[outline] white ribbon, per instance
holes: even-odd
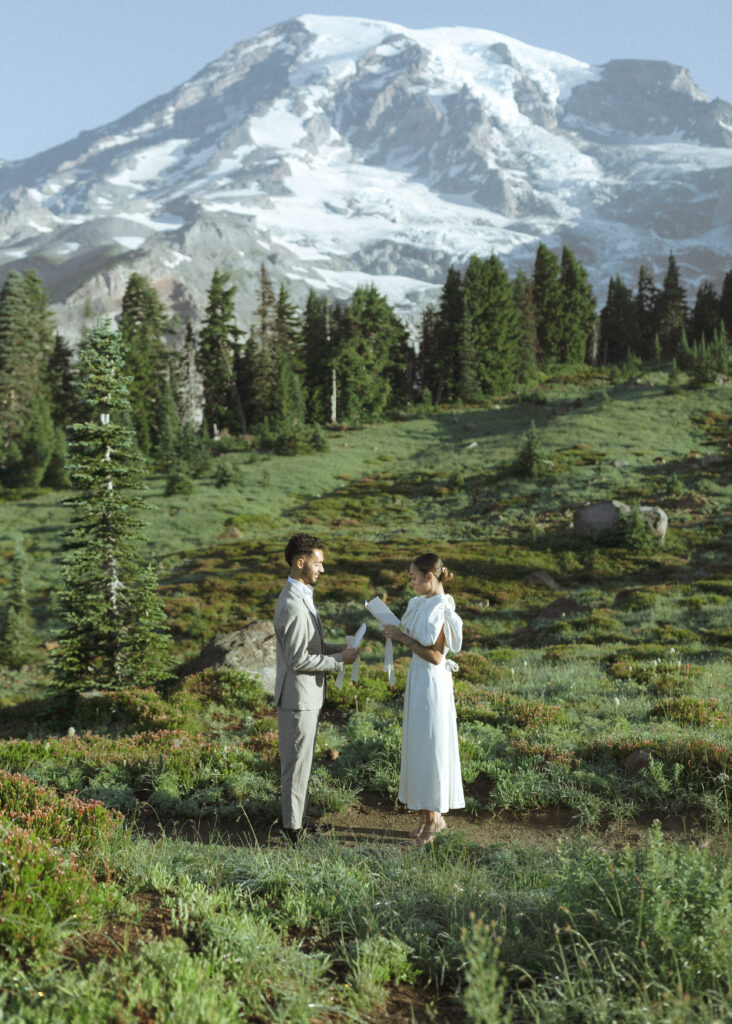
[[[346,635],[347,647],[354,647],[358,648],[363,637],[366,631],[366,625],[363,623],[355,635]],[[335,686],[340,690],[343,685],[346,665],[341,661],[335,681]],[[359,663],[360,659],[357,657],[354,663],[350,666],[351,672],[351,681],[356,684],[359,679]]]
[[[400,625],[399,619],[380,598],[376,597],[365,603],[366,609],[383,625]],[[389,680],[388,684],[390,688],[394,688],[396,683],[393,661],[393,644],[391,638],[386,637],[385,641],[383,670],[388,673]]]
[[[449,659],[445,659],[445,665],[448,670],[452,673],[459,672],[459,666],[456,662]]]
[[[395,673],[393,661],[393,643],[390,637],[385,638],[384,653],[384,662],[383,667],[389,678],[388,685],[391,689],[395,687]]]

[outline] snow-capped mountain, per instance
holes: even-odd
[[[495,251],[510,269],[531,268],[538,242],[570,245],[589,269],[601,305],[609,276],[619,273],[632,286],[641,260],[661,274],[673,250],[687,285],[709,276],[718,282],[732,264],[732,104],[706,98],[683,68],[661,62],[617,60],[599,68],[489,31],[461,28],[410,29],[380,21],[307,15],[288,21],[236,46],[184,84],[114,122],[26,160],[0,164],[0,274],[34,265],[50,289],[62,325],[73,333],[90,301],[94,310],[116,309],[131,269],[147,274],[183,315],[202,306],[214,266],[230,267],[244,315],[253,305],[257,269],[263,260],[275,281],[286,281],[299,302],[310,287],[343,298],[360,283],[372,283],[405,310],[435,297],[449,264]]]

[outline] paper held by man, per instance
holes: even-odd
[[[366,632],[366,625],[364,622],[353,636],[347,636],[347,646],[350,648],[358,648]],[[340,690],[343,686],[345,671],[345,665],[341,662],[335,681],[335,686]],[[354,683],[358,682],[359,676],[359,658],[350,666],[351,670],[351,679]]]
[[[400,625],[400,619],[391,611],[386,603],[380,597],[375,597],[369,602],[364,603],[366,608],[382,625]],[[384,671],[388,672],[390,689],[395,686],[395,674],[393,662],[393,646],[391,638],[386,638],[384,649]]]

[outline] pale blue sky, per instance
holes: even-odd
[[[732,103],[732,0],[602,0],[414,0],[195,0],[22,0],[13,4],[5,0],[0,25],[0,159],[20,159],[76,136],[81,130],[97,128],[184,81],[236,43],[276,23],[305,12],[379,18],[415,28],[449,24],[487,28],[597,65],[616,58],[660,59],[685,66],[710,99],[718,96]]]

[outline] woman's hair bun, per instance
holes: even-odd
[[[440,582],[447,582],[454,577],[454,573],[446,567],[444,565],[441,570],[438,578]]]

